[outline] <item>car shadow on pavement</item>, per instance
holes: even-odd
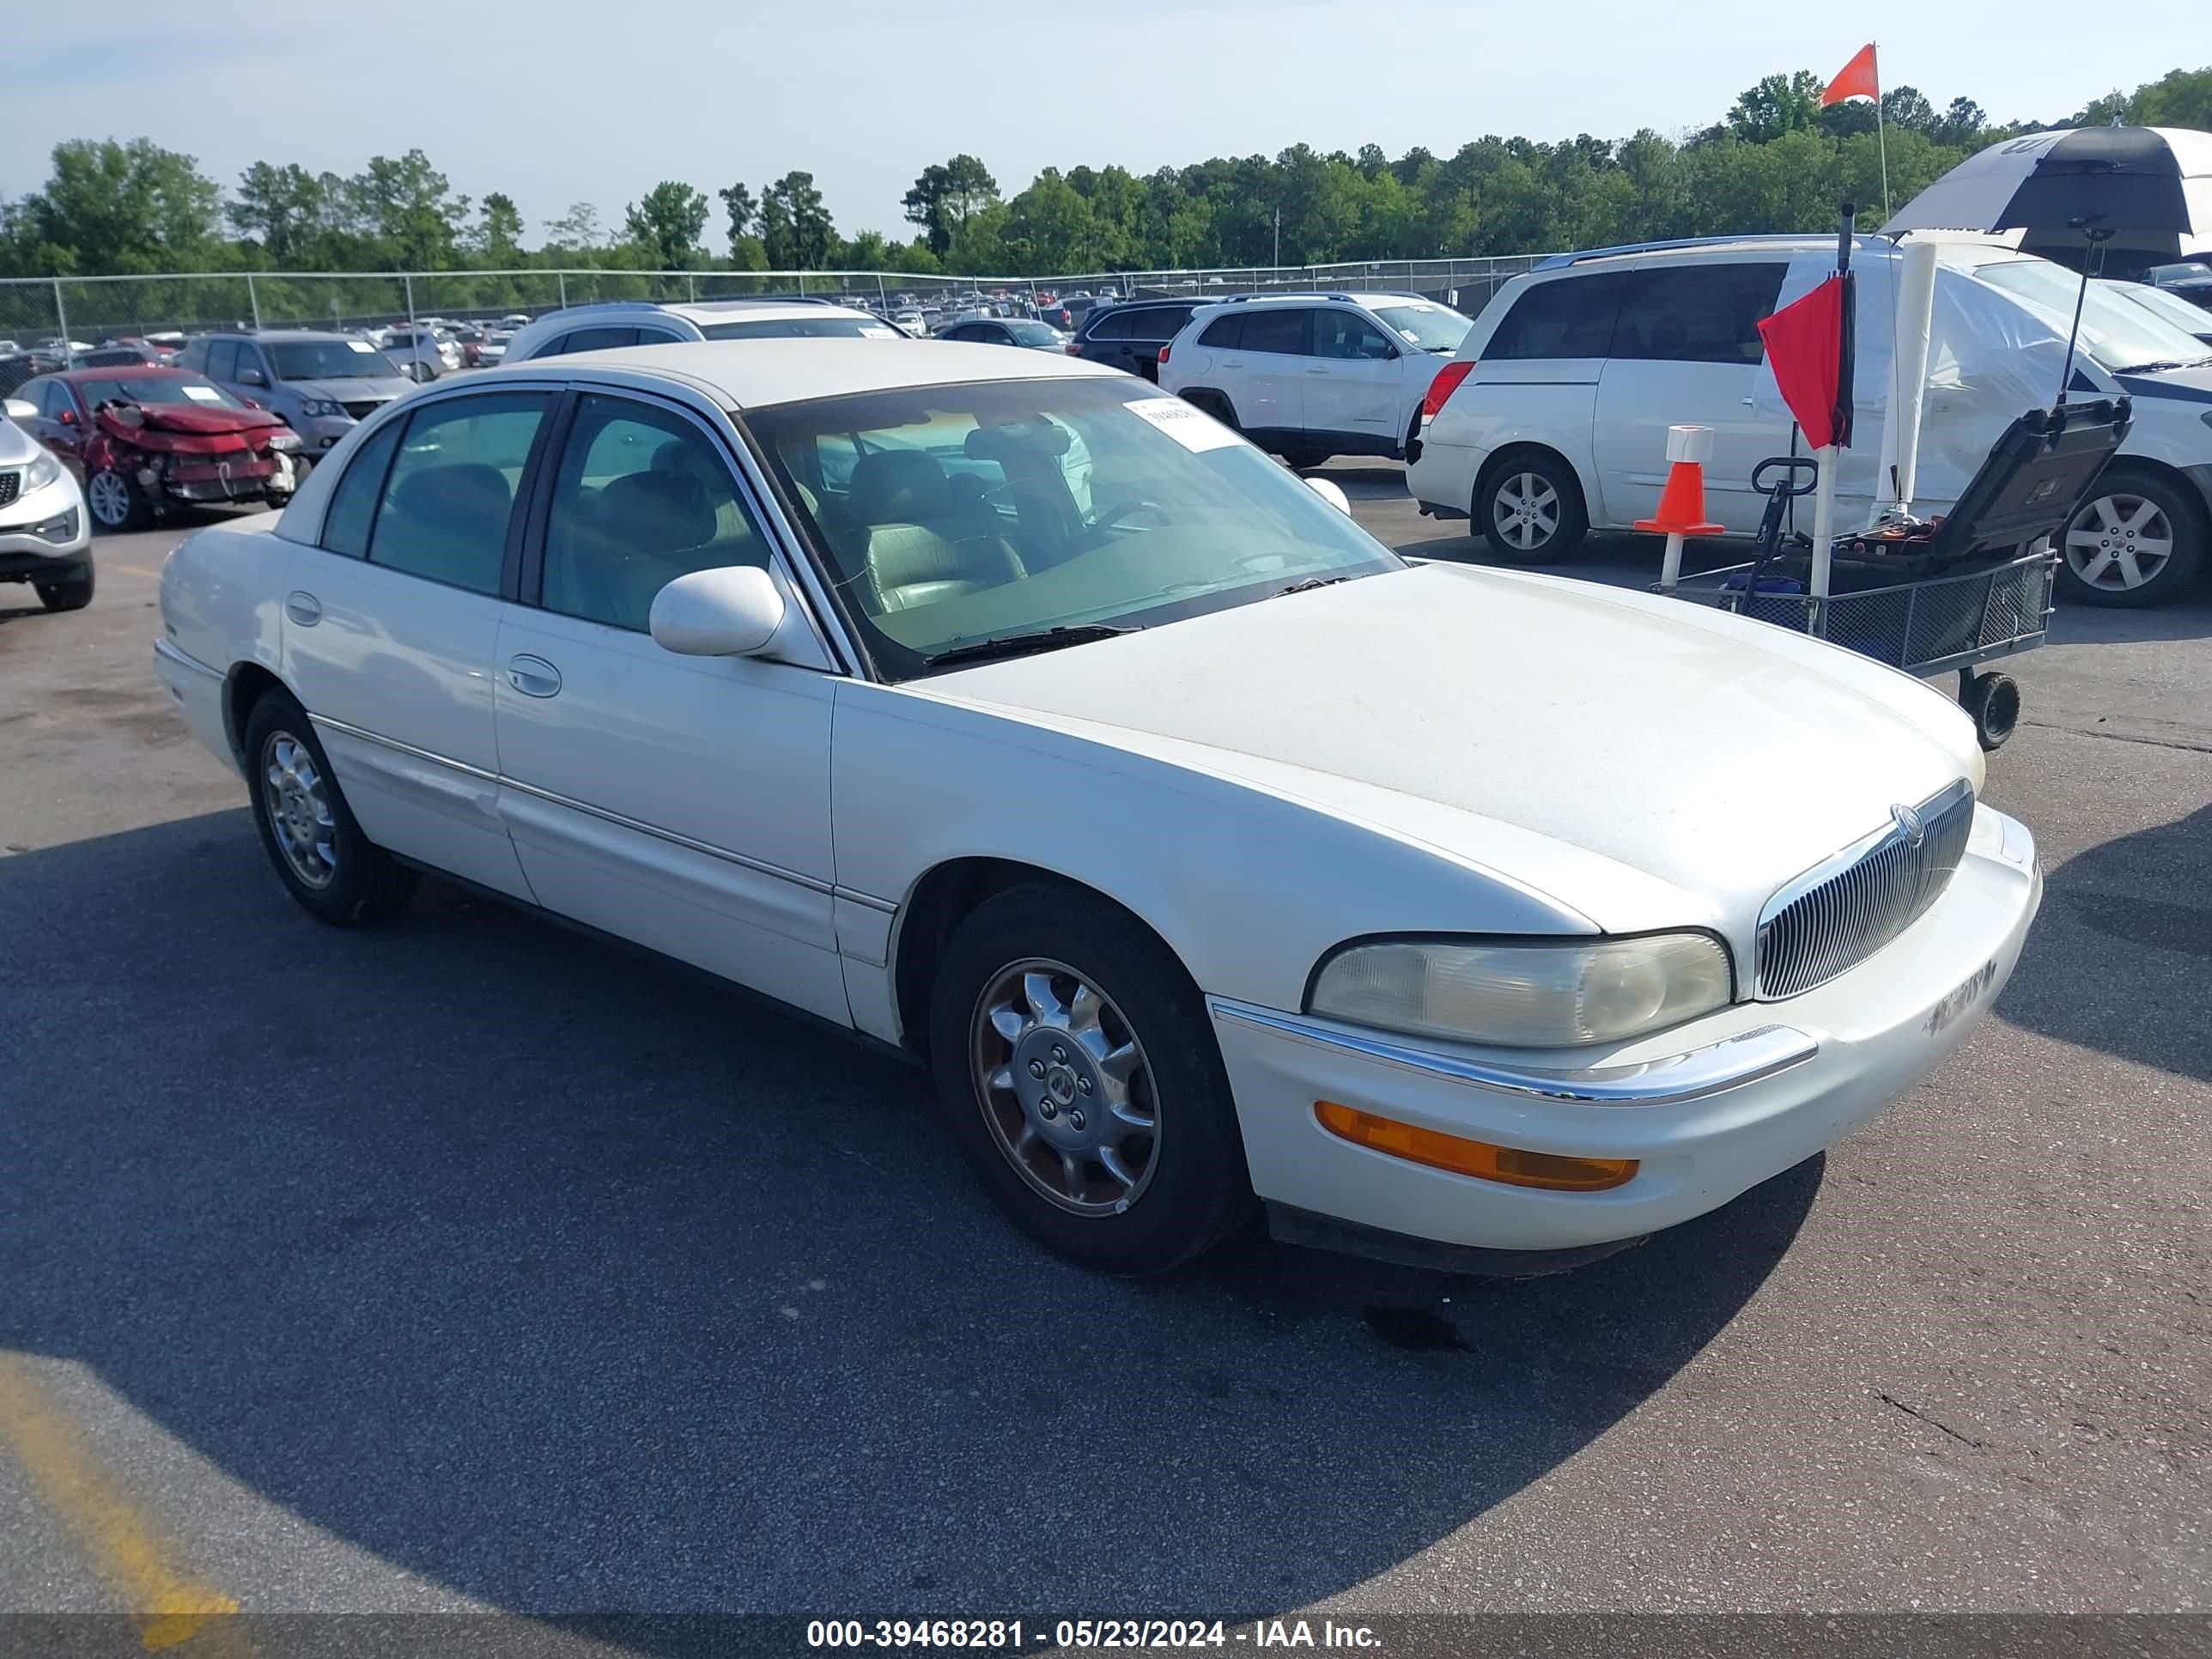
[[[2212,985],[2212,907],[2204,873],[2212,868],[2212,806],[2178,820],[2100,843],[2047,870],[2045,897],[2021,964],[1996,1006],[2002,1017],[2023,1028],[2153,1068],[2212,1081],[2212,1043],[2206,1039],[2207,991]],[[2035,972],[2037,957],[2065,965]]]
[[[667,967],[434,884],[390,925],[335,931],[285,900],[240,809],[0,859],[0,922],[21,1006],[0,1025],[1,1139],[13,1200],[0,1210],[0,1345],[81,1361],[131,1406],[261,1498],[447,1589],[520,1612],[1023,1607],[1065,1613],[1273,1611],[1347,1589],[1423,1551],[1597,1439],[1695,1357],[1754,1294],[1797,1232],[1820,1182],[1816,1158],[1702,1219],[1576,1273],[1522,1282],[1463,1280],[1247,1241],[1164,1280],[1113,1281],[1042,1255],[1001,1222],[938,1129],[922,1073]]]

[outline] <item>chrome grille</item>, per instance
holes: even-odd
[[[1816,867],[1777,893],[1762,913],[1756,944],[1757,994],[1764,1000],[1786,998],[1815,988],[1873,955],[1911,924],[1942,894],[1965,853],[1976,807],[1970,784],[1961,779],[1915,808],[1920,836],[1916,844],[1908,824],[1895,822]]]
[[[346,403],[341,405],[348,415],[356,422],[366,420],[390,399],[369,399]]]
[[[0,471],[0,506],[14,502],[19,493],[21,474],[16,471]]]

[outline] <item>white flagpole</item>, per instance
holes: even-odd
[[[1882,115],[1882,103],[1880,82],[1878,43],[1872,43],[1875,47],[1875,92],[1874,100],[1875,106],[1877,119],[1878,149],[1881,159],[1881,182],[1884,204],[1884,221],[1886,224],[1891,216],[1890,192],[1887,168],[1886,145],[1886,129]]]

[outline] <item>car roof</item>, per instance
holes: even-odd
[[[277,343],[345,340],[355,337],[323,330],[296,329],[252,331],[226,330],[210,331],[205,338],[232,338],[257,340],[263,343]]]
[[[884,390],[970,382],[1060,378],[1129,378],[1115,368],[1054,354],[1008,351],[1003,347],[975,343],[805,337],[667,343],[561,356],[480,371],[470,377],[471,383],[565,376],[573,372],[613,369],[689,382],[729,408],[756,408]]]

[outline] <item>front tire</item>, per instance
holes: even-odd
[[[256,702],[247,720],[244,744],[254,820],[271,862],[293,899],[315,918],[335,926],[380,920],[402,907],[417,886],[418,876],[368,839],[349,811],[309,719],[290,696],[272,690]]]
[[[54,580],[33,582],[33,590],[42,606],[50,612],[74,611],[87,607],[94,598],[95,586],[94,567],[88,559],[64,577]]]
[[[111,468],[94,471],[87,479],[84,490],[88,514],[99,530],[112,533],[123,533],[143,530],[152,519],[151,511],[129,478]]]
[[[2059,593],[2070,603],[2131,609],[2165,602],[2187,586],[2199,568],[2206,532],[2201,505],[2179,486],[2159,474],[2111,465],[2093,487],[2093,494],[2063,532],[2057,580]]]
[[[1470,514],[1498,557],[1513,564],[1545,564],[1566,560],[1578,550],[1587,533],[1588,521],[1579,484],[1565,461],[1553,454],[1523,453],[1493,466],[1478,484]]]
[[[1198,991],[1173,954],[1124,913],[1092,895],[1042,881],[1011,889],[986,901],[956,928],[939,967],[929,1018],[932,1061],[948,1127],[994,1199],[1016,1225],[1066,1257],[1109,1273],[1132,1276],[1164,1272],[1203,1254],[1248,1220],[1255,1207],[1228,1079]]]

